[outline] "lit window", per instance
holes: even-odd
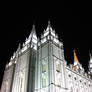
[[[56,71],[59,72],[60,72],[60,63],[58,62],[56,62]]]
[[[42,71],[43,73],[46,72],[46,64],[42,64]]]
[[[46,87],[46,78],[44,74],[42,77],[42,87]]]

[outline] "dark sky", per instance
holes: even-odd
[[[77,50],[77,55],[80,62],[87,71],[87,69],[89,58],[89,51],[90,49],[92,54],[92,44],[91,46],[92,40],[92,35],[91,33],[92,29],[92,25],[91,21],[92,21],[91,7],[90,2],[71,2],[54,2],[46,1],[42,0],[44,1],[35,2],[35,1],[28,4],[18,4],[13,5],[13,4],[9,6],[8,4],[7,6],[5,5],[3,6],[3,10],[1,11],[1,15],[0,20],[1,18],[0,39],[0,84],[1,84],[3,73],[6,62],[9,62],[9,60],[14,51],[16,51],[17,48],[19,43],[21,43],[22,44],[29,35],[31,31],[33,23],[34,25],[35,23],[36,27],[37,36],[41,37],[40,36],[44,29],[46,29],[48,21],[49,19],[51,22],[52,28],[54,28],[59,35],[59,39],[63,39],[62,40],[64,44],[65,58],[66,59],[68,63],[73,63],[73,54],[72,50],[75,49]],[[4,7],[5,6],[7,7]]]

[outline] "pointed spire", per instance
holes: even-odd
[[[33,23],[32,30],[35,30],[35,25]]]
[[[32,31],[31,34],[33,38],[34,36],[37,41],[37,38],[36,31],[34,23],[33,25]]]
[[[78,65],[79,61],[78,63],[78,60],[76,53],[76,50],[73,50],[74,56],[74,66]]]
[[[92,56],[89,50],[90,61],[89,59],[89,70],[91,77],[92,75]]]
[[[35,31],[35,25],[33,24],[32,26],[31,35],[33,35],[33,33],[37,33]]]
[[[73,50],[74,56],[74,63],[73,70],[77,70],[82,69],[82,68],[79,62],[76,54],[76,50]],[[81,67],[81,68],[80,69],[80,67]]]
[[[50,27],[51,26],[50,19],[48,22],[48,27]]]
[[[74,62],[78,62],[78,59],[75,51],[77,50],[73,50],[74,54]]]
[[[52,29],[50,20],[49,19],[48,24],[46,31],[52,31],[54,29]]]
[[[35,32],[36,35],[35,26],[34,24],[33,24],[31,32],[29,36],[29,38],[33,38],[32,37]]]
[[[23,41],[23,46],[24,48],[25,44]]]
[[[21,44],[19,42],[18,49],[19,51],[21,48]]]
[[[91,64],[92,62],[92,56],[89,50],[90,62]]]
[[[92,57],[90,51],[89,52],[90,60]]]

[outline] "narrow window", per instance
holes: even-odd
[[[46,87],[46,78],[43,74],[42,79],[42,87]]]
[[[46,64],[42,64],[42,73],[46,72]]]
[[[58,62],[56,62],[56,71],[59,72],[60,72],[60,63]]]

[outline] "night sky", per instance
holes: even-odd
[[[87,71],[89,59],[89,49],[92,54],[92,32],[91,34],[92,28],[92,23],[91,25],[92,17],[90,3],[91,2],[86,3],[88,2],[81,3],[77,2],[72,3],[70,2],[57,2],[59,3],[52,1],[54,2],[46,1],[46,2],[43,0],[44,1],[35,2],[35,1],[30,3],[27,5],[24,4],[20,6],[20,4],[18,5],[10,5],[10,7],[8,6],[1,11],[1,15],[0,20],[1,18],[0,39],[0,84],[1,84],[6,62],[9,62],[10,58],[13,54],[13,52],[17,50],[18,44],[20,43],[22,44],[29,35],[31,31],[33,23],[36,27],[36,32],[38,37],[40,37],[41,33],[43,33],[43,30],[46,29],[48,22],[49,19],[51,22],[52,28],[55,29],[56,33],[59,35],[59,39],[61,39],[64,44],[64,49],[65,59],[67,60],[68,64],[71,63],[73,63],[73,49],[76,49],[77,56],[81,64],[82,64],[86,71]]]

